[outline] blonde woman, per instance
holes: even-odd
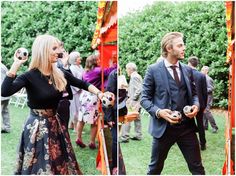
[[[28,105],[31,110],[23,130],[19,147],[16,174],[28,175],[32,174],[55,175],[59,175],[82,174],[79,168],[70,140],[69,134],[66,129],[65,125],[60,122],[59,116],[56,112],[58,104],[67,85],[71,85],[88,91],[97,95],[101,99],[103,95],[95,86],[84,81],[79,80],[69,73],[65,71],[58,69],[56,64],[60,50],[58,39],[50,35],[40,35],[35,40],[32,47],[32,59],[28,71],[19,76],[16,76],[17,71],[22,64],[27,61],[27,57],[19,61],[15,52],[14,61],[2,85],[2,96],[9,96],[15,93],[25,86],[28,97]]]

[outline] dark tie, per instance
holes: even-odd
[[[178,74],[176,70],[176,67],[178,66],[173,65],[169,67],[173,70],[174,78],[178,86],[180,85],[180,82]]]

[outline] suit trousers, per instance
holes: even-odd
[[[218,129],[218,126],[217,126],[214,118],[210,110],[211,109],[206,109],[203,115],[203,120],[204,128],[207,129],[208,129],[208,122],[210,122],[211,127],[214,129]]]
[[[207,106],[204,113],[203,118],[203,122],[205,130],[206,129],[208,129],[208,121],[209,121],[212,128],[214,129],[218,129],[218,126],[217,126],[214,118],[210,110],[210,109],[212,105],[213,100],[213,96],[208,94],[208,101]]]
[[[10,132],[10,127],[11,129],[10,122],[9,110],[8,107],[9,103],[9,99],[5,100],[3,100],[1,101],[1,105],[2,121],[2,130],[6,130],[6,131]]]
[[[192,127],[183,127],[177,128],[173,127],[176,125],[169,125],[168,123],[166,130],[161,138],[157,138],[153,137],[152,147],[151,160],[148,170],[148,175],[160,175],[162,170],[164,166],[164,162],[167,157],[169,151],[172,146],[176,143],[180,149],[188,165],[188,167],[190,171],[193,175],[204,175],[205,173],[204,168],[202,164],[201,159],[199,144],[196,133],[190,128]]]
[[[205,110],[200,109],[196,117],[197,124],[199,135],[200,144],[203,145],[207,144],[206,143],[205,132],[203,121],[203,111]]]

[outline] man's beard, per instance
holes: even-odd
[[[178,60],[184,60],[184,59],[183,55],[181,58],[181,54],[174,53],[174,55],[177,59]]]
[[[184,60],[184,58],[182,58],[178,57],[178,60]]]

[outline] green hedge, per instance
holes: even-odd
[[[214,79],[215,83],[214,102],[214,106],[227,108],[228,70],[229,65],[225,64],[226,58],[226,53],[227,41],[226,30],[225,9],[224,2],[215,1],[213,2],[184,2],[180,3],[162,2],[155,2],[152,6],[148,6],[142,11],[136,11],[136,13],[132,13],[122,17],[119,21],[119,62],[122,68],[124,68],[126,63],[130,61],[135,62],[138,66],[139,72],[144,77],[147,66],[155,62],[160,55],[160,42],[165,33],[176,31],[181,32],[185,35],[186,52],[185,56],[186,58],[184,62],[186,63],[188,57],[195,54],[200,60],[199,70],[204,65],[209,66],[211,70],[209,75]]]
[[[32,43],[37,35],[47,33],[56,36],[65,43],[66,50],[70,52],[74,50],[79,51],[83,57],[86,57],[93,52],[90,46],[95,29],[97,16],[97,2],[84,2],[68,1],[64,2],[50,1],[46,2],[46,1],[29,2],[25,1],[26,2],[2,2],[1,15],[2,15],[1,28],[1,51],[3,63],[9,68],[13,61],[13,56],[16,49],[20,47],[25,47],[31,52]],[[24,67],[21,68],[21,71],[27,70],[28,64],[27,62]]]

